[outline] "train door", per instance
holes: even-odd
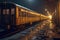
[[[10,14],[10,9],[2,9],[2,13],[1,16],[2,14],[1,19],[1,26],[2,26],[7,29],[9,29],[8,26],[8,24],[9,26],[11,21]]]
[[[16,23],[15,24],[16,20],[15,13],[15,8],[14,8],[10,7],[12,8],[6,9],[6,14],[8,14],[4,16],[5,18],[5,25],[8,27],[6,28],[10,30],[11,28],[12,32],[14,30],[16,26],[15,27]]]
[[[11,26],[16,26],[16,17],[15,12],[15,8],[11,8],[10,12],[11,20]]]
[[[5,29],[12,29],[9,27],[15,26],[16,22],[15,24],[16,21],[15,18],[16,20],[15,13],[15,5],[11,4],[12,3],[8,3],[4,4],[6,3],[1,3],[0,6],[1,11],[0,14],[1,12],[0,17],[0,26],[4,28]]]

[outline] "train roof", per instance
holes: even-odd
[[[35,13],[35,14],[40,15],[39,13],[32,10],[23,6],[19,5],[15,3],[15,5],[22,8]]]
[[[9,3],[22,8],[32,11],[34,11],[30,9],[25,7],[12,2],[0,2],[0,4],[5,3],[3,4]]]
[[[0,4],[3,3],[9,3],[14,5],[25,9],[29,11],[34,12],[39,15],[40,14],[41,15],[43,15],[30,9],[25,7],[12,2],[0,2]]]
[[[15,3],[16,6],[20,7],[29,11],[33,12],[35,12],[31,14],[41,15],[39,13],[32,10],[23,6],[19,5]]]
[[[28,10],[32,11],[34,11],[30,9],[20,5],[16,4],[15,5]]]
[[[43,14],[39,13],[32,10],[23,6],[19,5],[15,3],[13,3],[17,6],[23,8],[32,12],[35,12],[34,14],[41,15],[43,16]]]

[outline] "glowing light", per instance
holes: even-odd
[[[47,9],[44,10],[47,11]]]
[[[50,18],[48,19],[52,19],[52,15],[47,16]]]

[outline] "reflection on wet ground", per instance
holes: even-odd
[[[40,22],[40,23],[35,25],[35,26],[25,30],[25,31],[18,33],[17,34],[7,38],[3,38],[6,39],[8,39],[11,40],[9,39],[13,40],[11,39],[16,40],[53,40],[53,38],[58,37],[60,36],[56,34],[54,28],[55,28],[55,24],[51,21],[50,20],[46,20],[42,22]]]
[[[21,39],[22,40],[36,40],[34,39],[38,40],[42,40],[45,39],[45,40],[49,39],[53,39],[52,38],[54,34],[52,30],[53,30],[55,26],[53,22],[49,20],[45,21],[44,21],[37,26],[37,27],[32,30],[31,31],[28,35]]]

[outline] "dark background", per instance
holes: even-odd
[[[6,2],[4,1],[9,2],[13,2],[17,4],[21,5],[30,9],[40,13],[45,14],[45,8],[49,10],[47,11],[54,12],[56,7],[57,1],[58,0],[0,0],[0,2]]]

